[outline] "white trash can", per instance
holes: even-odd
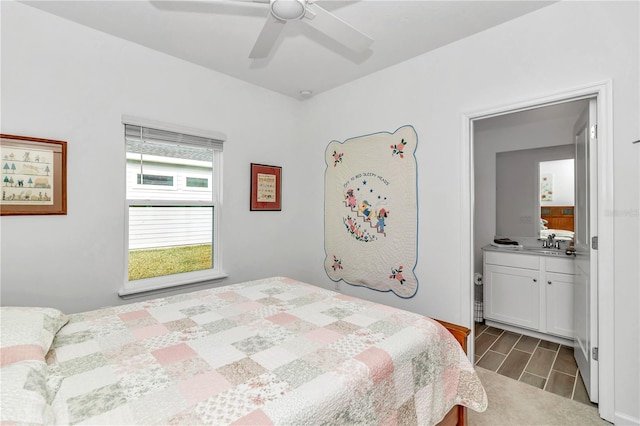
[[[474,276],[474,320],[476,323],[480,323],[484,321],[483,310],[483,290],[482,275],[479,273],[475,273]]]

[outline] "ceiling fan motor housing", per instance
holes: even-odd
[[[270,0],[270,9],[273,16],[281,20],[285,21],[301,19],[304,15],[306,10],[306,0]]]

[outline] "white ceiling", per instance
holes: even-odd
[[[206,1],[171,0],[89,1],[27,1],[23,3],[90,27],[289,96],[300,98],[300,90],[308,90],[317,94],[484,30],[546,6],[555,1],[502,0],[496,1],[475,0],[471,1],[394,1],[367,0],[351,1],[318,1],[316,2],[375,40],[365,54],[355,54],[318,31],[300,21],[289,21],[268,58],[251,60],[248,56],[269,12],[266,4],[228,0]]]

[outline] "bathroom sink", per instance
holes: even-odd
[[[562,256],[566,256],[565,250],[561,249],[535,248],[537,247],[526,247],[521,250],[525,251],[538,254],[545,255]]]

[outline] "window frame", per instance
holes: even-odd
[[[124,297],[141,293],[172,289],[182,286],[217,280],[227,277],[223,267],[222,228],[222,204],[223,152],[222,148],[214,148],[211,177],[209,183],[212,194],[211,201],[153,199],[127,199],[126,180],[125,181],[124,212],[124,254],[123,287],[118,291],[119,296]],[[189,206],[209,206],[213,208],[212,239],[212,258],[213,268],[205,270],[194,271],[129,281],[128,276],[129,254],[129,208],[137,206],[184,206],[187,201]],[[128,116],[122,116],[123,132],[126,125],[138,126],[176,133],[213,139],[223,143],[227,137],[222,133],[174,125]],[[123,157],[124,177],[127,173],[127,166],[126,143],[124,145],[125,153]],[[173,182],[177,185],[177,179]]]

